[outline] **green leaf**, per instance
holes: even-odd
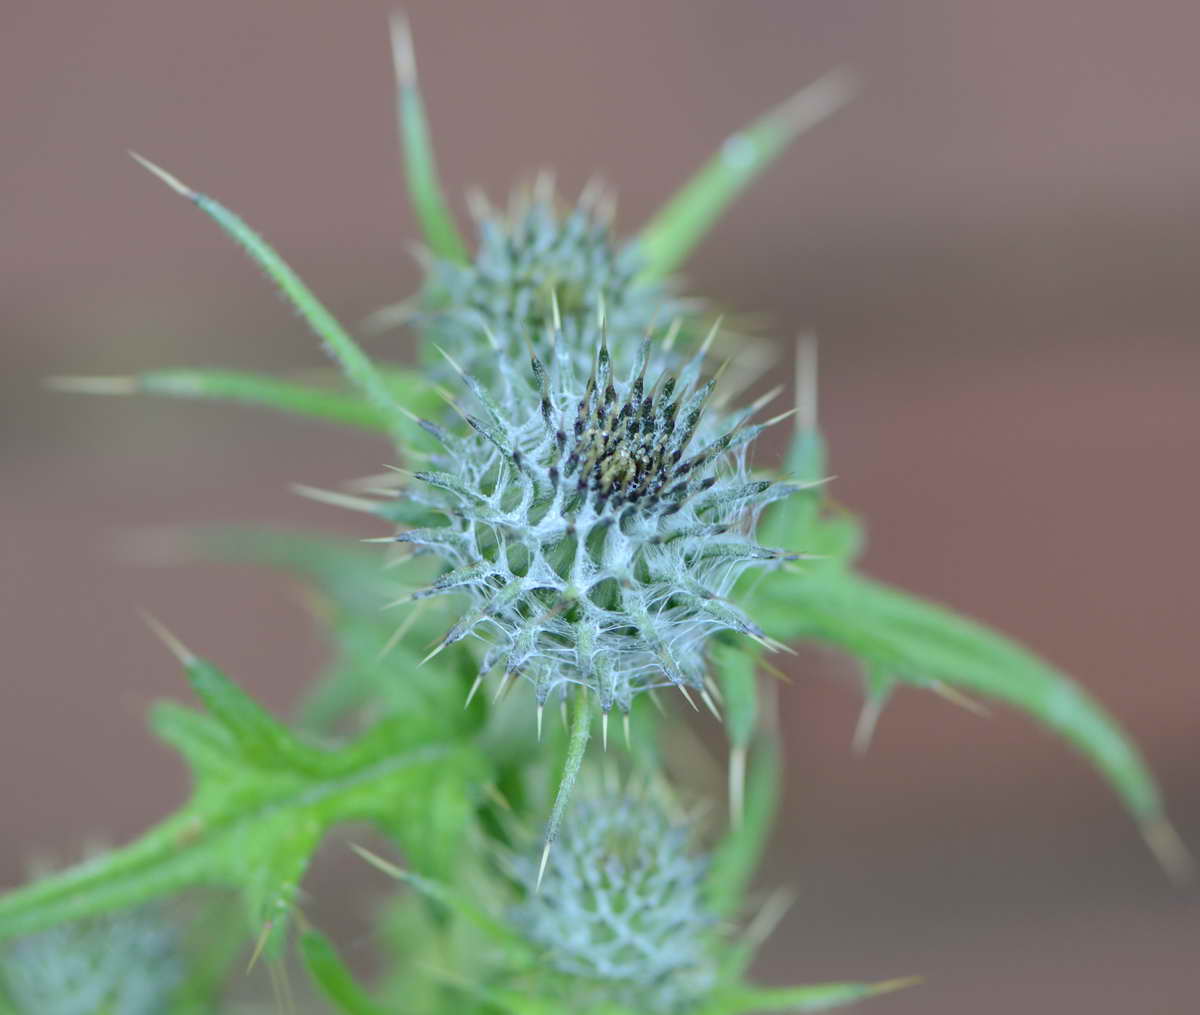
[[[341,424],[372,431],[388,431],[389,416],[360,397],[292,382],[265,375],[227,370],[173,368],[145,372],[127,377],[59,377],[50,379],[49,385],[58,390],[88,394],[123,395],[148,394],[187,399],[238,403]]]
[[[1013,641],[947,609],[869,579],[835,568],[807,575],[779,572],[769,576],[754,589],[754,601],[774,608],[750,612],[772,636],[786,640],[811,639],[840,647],[876,670],[922,687],[941,684],[1005,702],[1044,723],[1079,749],[1116,790],[1162,860],[1171,869],[1187,863],[1185,855],[1166,823],[1160,792],[1140,752],[1114,719],[1076,682]]]
[[[207,214],[228,234],[243,246],[245,251],[276,284],[287,299],[321,340],[332,357],[341,367],[351,382],[361,390],[371,404],[388,418],[393,428],[398,431],[404,417],[384,378],[362,349],[273,248],[238,216],[207,195],[192,190],[170,174],[135,153],[134,158],[176,192],[185,197]]]
[[[847,103],[857,89],[853,77],[846,70],[836,70],[815,81],[741,131],[728,137],[719,151],[667,203],[642,230],[637,240],[643,263],[643,276],[650,280],[662,278],[678,268],[725,209],[799,134],[813,127]]]
[[[444,197],[439,178],[423,101],[419,89],[411,35],[406,18],[396,13],[391,20],[393,54],[397,84],[397,97],[400,133],[410,198],[429,248],[439,257],[462,264],[469,263],[469,254]]]
[[[312,978],[330,1002],[347,1015],[386,1015],[386,1009],[376,1004],[357,983],[352,974],[339,957],[331,942],[323,935],[314,930],[304,933],[299,941],[301,954]]]
[[[419,724],[398,719],[383,721],[352,743],[334,750],[304,744],[209,664],[194,659],[188,673],[209,710],[203,714],[165,703],[154,710],[152,724],[159,736],[178,749],[193,769],[194,789],[189,803],[130,845],[0,897],[0,941],[59,923],[130,905],[198,884],[231,886],[241,891],[253,925],[278,944],[308,861],[324,835],[337,823],[370,820],[399,835],[399,846],[421,853],[427,829],[416,821],[397,830],[390,816],[446,781],[465,799],[473,797],[472,784],[481,780],[479,759],[462,743],[431,742]],[[453,850],[442,861],[453,864]]]
[[[729,992],[705,1010],[704,1015],[750,1015],[754,1013],[783,1012],[815,1012],[833,1009],[908,987],[919,982],[919,978],[903,978],[874,984],[856,983],[836,983],[780,988],[740,988]]]
[[[1161,793],[1141,753],[1116,721],[1075,681],[1012,640],[945,608],[853,573],[848,567],[861,549],[862,531],[850,516],[831,514],[823,490],[804,491],[771,507],[764,516],[762,538],[790,549],[827,554],[827,559],[742,582],[740,605],[768,634],[782,641],[815,640],[842,648],[865,664],[870,698],[855,738],[857,747],[864,747],[874,720],[897,680],[949,695],[959,689],[1002,701],[1042,722],[1080,750],[1112,786],[1139,825],[1148,844],[1171,876],[1182,881],[1190,875],[1193,860],[1164,815]],[[787,467],[800,478],[811,479],[825,471],[824,447],[814,425],[815,393],[799,398],[807,425],[798,427],[789,452]]]

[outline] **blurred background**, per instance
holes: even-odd
[[[689,265],[690,288],[759,318],[781,344],[808,328],[822,338],[822,418],[832,449],[836,496],[870,520],[869,571],[1012,632],[1079,678],[1126,724],[1150,757],[1184,837],[1200,848],[1200,691],[1194,650],[1200,504],[1200,127],[1200,7],[1192,3],[1014,0],[1004,4],[827,0],[468,4],[415,0],[408,5],[442,168],[452,195],[475,183],[500,198],[517,176],[552,163],[567,194],[598,169],[621,190],[620,225],[631,231],[728,132],[835,64],[857,67],[869,87],[850,108],[800,141],[723,220]],[[369,536],[372,526],[294,497],[289,481],[328,485],[379,469],[387,448],[350,432],[213,406],[52,395],[40,386],[46,374],[115,374],[181,363],[286,370],[323,365],[319,349],[255,270],[217,230],[125,157],[131,146],[248,216],[347,323],[413,292],[418,277],[395,147],[385,3],[105,0],[57,5],[14,0],[0,9],[0,645],[0,886],[18,883],[32,854],[71,859],[85,838],[124,842],[184,796],[184,770],[144,729],[145,707],[159,696],[185,697],[177,669],[135,615],[144,606],[276,709],[287,709],[322,657],[296,590],[266,574],[208,565],[148,569],[120,557],[119,538],[144,526],[202,521],[284,521]],[[1194,1011],[1198,895],[1170,887],[1109,790],[1079,759],[1026,720],[999,711],[986,721],[929,696],[903,692],[884,716],[870,754],[856,759],[848,745],[861,698],[851,669],[833,656],[804,654],[781,698],[789,751],[788,799],[763,885],[793,884],[798,901],[762,958],[763,979],[809,980],[925,975],[926,984],[868,1008],[897,1015]],[[307,882],[319,914],[369,951],[364,900],[377,888],[333,842]],[[373,339],[377,351],[403,353],[407,337]]]

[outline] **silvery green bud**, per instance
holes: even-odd
[[[612,239],[602,198],[585,196],[577,206],[560,215],[545,187],[537,186],[535,192],[518,198],[508,215],[486,208],[478,212],[479,239],[474,262],[433,260],[424,293],[425,335],[455,355],[472,372],[488,376],[487,365],[475,361],[491,351],[479,340],[484,328],[494,334],[508,358],[523,361],[530,346],[545,354],[544,340],[553,329],[561,332],[567,347],[591,353],[596,347],[596,307],[604,306],[611,345],[635,344],[656,314],[668,319],[684,311],[686,304],[669,298],[664,286],[637,280],[640,259],[632,246],[617,247]]]
[[[658,1013],[688,1011],[714,985],[716,964],[714,953],[716,921],[705,903],[703,881],[708,861],[690,851],[690,832],[653,800],[622,795],[611,799],[592,797],[580,801],[566,818],[540,886],[536,889],[534,864],[519,858],[518,870],[529,892],[512,916],[521,933],[543,950],[545,964],[562,977],[561,990],[579,1005],[620,1004],[637,1011]]]
[[[152,910],[141,909],[64,924],[15,941],[0,954],[0,999],[7,1000],[18,1015],[158,1015],[168,1009],[171,998],[183,981],[185,971],[176,932]]]

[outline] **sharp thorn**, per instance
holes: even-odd
[[[416,82],[416,66],[411,32],[407,17],[402,13],[394,12],[389,20],[393,60],[395,75],[398,85],[404,88],[412,87]]]
[[[483,675],[479,674],[475,679],[469,691],[464,704],[464,711],[468,708],[483,682]]]
[[[44,383],[47,388],[61,392],[106,395],[130,395],[138,392],[138,381],[136,377],[128,376],[52,376],[45,378]]]
[[[376,502],[335,491],[326,490],[301,484],[292,484],[290,488],[297,494],[313,500],[331,505],[369,513],[375,513],[378,506]]]
[[[494,695],[493,703],[498,702],[501,698],[506,690],[513,675],[513,671],[506,671],[502,678],[501,682],[495,696]]]
[[[744,803],[746,760],[746,749],[741,746],[733,746],[730,752],[729,774],[728,772],[731,821],[734,828],[740,827],[744,814]]]
[[[780,395],[784,389],[783,385],[779,385],[764,394],[757,399],[753,401],[749,407],[752,413],[756,413]]]
[[[190,666],[197,661],[197,657],[153,615],[143,610],[138,610],[143,621],[185,668]]]
[[[877,694],[870,697],[865,701],[856,724],[852,740],[852,750],[858,756],[864,756],[868,750],[880,717],[886,702],[886,694]]]
[[[195,200],[199,195],[171,174],[134,151],[130,150],[128,154],[137,162],[165,183],[173,190],[179,194],[191,200]]]
[[[251,972],[259,959],[263,952],[273,926],[272,921],[268,921],[264,924],[260,933],[246,969],[247,974]]]
[[[711,327],[700,347],[697,353],[697,357],[702,358],[707,354],[715,339],[723,322],[723,316],[718,316]]]
[[[399,625],[380,650],[373,661],[379,664],[391,652],[411,627],[423,606],[417,606]]]
[[[761,425],[765,428],[772,426],[789,418],[799,412],[799,407],[793,407],[793,408],[777,415],[768,420]]]
[[[418,662],[418,667],[422,666],[436,656],[448,646],[449,642],[443,639],[439,644]]]
[[[871,997],[908,988],[924,982],[924,978],[920,976],[909,976],[883,981],[872,986]]]
[[[492,216],[492,209],[484,191],[477,185],[471,185],[466,189],[465,198],[469,214],[478,222],[483,222]]]
[[[1160,817],[1141,823],[1140,828],[1144,839],[1161,866],[1174,884],[1183,886],[1190,883],[1195,877],[1195,860],[1177,831],[1164,817]]]
[[[681,329],[683,321],[681,316],[673,319],[663,340],[663,352],[670,352]]]
[[[991,713],[987,706],[979,702],[950,685],[936,679],[928,685],[930,690],[945,700],[962,708],[978,716],[985,718],[990,717]]]
[[[503,809],[509,812],[513,811],[512,803],[504,795],[494,783],[489,783],[483,788],[486,795],[499,805]]]
[[[535,888],[535,892],[540,891],[540,888],[548,861],[552,844],[548,841],[544,847],[543,853],[540,862]]]
[[[434,347],[447,361],[458,375],[465,377],[465,372],[453,357],[444,349],[436,343],[432,343]]]

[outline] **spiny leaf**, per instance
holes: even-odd
[[[741,131],[727,138],[718,154],[705,164],[667,203],[643,229],[637,241],[642,259],[644,278],[659,279],[677,269],[732,200],[798,135],[819,123],[847,103],[857,89],[854,77],[847,71],[840,68],[821,77]]]
[[[300,742],[292,732],[272,718],[269,713],[245,694],[212,663],[191,653],[154,618],[146,617],[151,626],[167,645],[183,667],[190,685],[210,713],[232,736],[240,753],[256,765],[266,768],[292,769],[307,773],[320,769],[323,761],[318,751]]]
[[[411,36],[407,20],[402,14],[394,14],[391,20],[392,43],[397,89],[399,124],[409,195],[429,248],[439,257],[462,264],[469,263],[469,254],[446,202],[439,179],[431,138],[422,98],[419,89]]]
[[[1141,753],[1120,726],[1080,685],[1015,642],[949,610],[855,574],[832,569],[809,575],[771,574],[755,589],[755,601],[769,608],[756,614],[771,635],[788,640],[812,639],[836,645],[871,666],[922,687],[934,681],[1005,702],[1039,720],[1077,747],[1115,789],[1168,870],[1182,877],[1190,863],[1165,818],[1161,795]]]
[[[347,746],[331,751],[300,745],[282,725],[276,724],[250,699],[206,664],[202,691],[209,715],[166,704],[157,707],[151,721],[158,735],[181,751],[193,770],[194,790],[189,802],[134,843],[0,897],[0,941],[59,923],[142,902],[196,884],[228,885],[242,891],[253,926],[268,929],[271,942],[279,943],[305,866],[324,834],[337,823],[359,820],[375,821],[400,837],[400,845],[421,851],[425,827],[415,821],[398,830],[389,819],[415,797],[423,797],[436,784],[449,779],[463,800],[471,800],[470,783],[478,778],[478,759],[461,743],[429,742],[420,726],[399,720],[384,721]]]
[[[384,378],[360,347],[273,248],[238,216],[210,197],[191,189],[169,173],[135,153],[131,153],[136,160],[176,192],[185,197],[207,214],[228,234],[235,239],[276,284],[288,300],[325,344],[328,352],[342,368],[351,382],[362,391],[370,403],[386,416],[398,430],[402,414]]]
[[[177,398],[240,403],[374,431],[388,431],[389,416],[359,397],[313,387],[259,374],[226,370],[173,368],[146,372],[125,377],[56,377],[48,380],[49,386],[62,391],[89,394],[121,395],[150,394]]]
[[[909,977],[874,984],[856,983],[831,983],[815,985],[778,988],[744,988],[733,991],[705,1010],[705,1015],[750,1015],[754,1013],[785,1012],[815,1012],[829,1010],[912,986],[920,982],[920,978]]]
[[[780,570],[742,585],[740,604],[770,635],[784,641],[810,639],[836,645],[863,662],[875,683],[875,693],[884,697],[894,680],[929,688],[961,689],[1005,702],[1045,724],[1081,751],[1121,797],[1162,866],[1175,880],[1187,880],[1194,866],[1190,854],[1165,816],[1160,791],[1140,751],[1115,720],[1079,684],[1014,641],[952,611],[854,573],[848,568],[862,542],[854,519],[830,517],[822,491],[802,493],[769,508],[761,529],[767,538],[829,554],[829,559],[802,572]],[[816,426],[811,361],[798,370],[798,422],[787,464],[802,479],[825,470],[824,447]]]

